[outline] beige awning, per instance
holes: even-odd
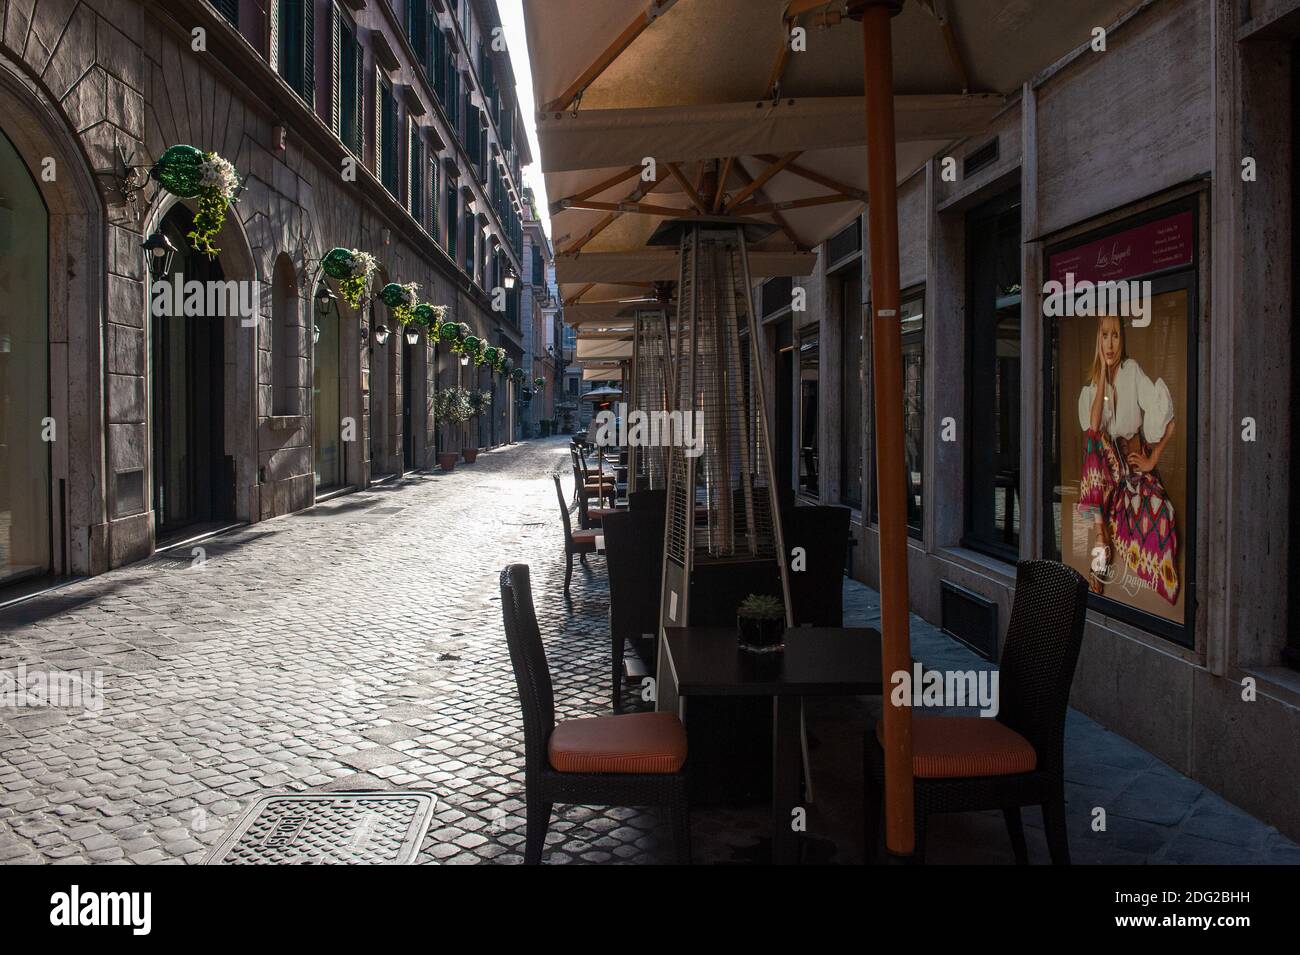
[[[616,364],[610,365],[592,364],[584,367],[582,381],[601,381],[605,380],[618,381],[623,380],[623,373],[622,366]]]
[[[631,360],[633,353],[633,340],[629,337],[588,337],[579,335],[576,345],[576,357],[579,362],[620,360]]]

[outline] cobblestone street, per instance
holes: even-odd
[[[207,541],[202,565],[188,546],[0,611],[0,669],[102,671],[104,704],[99,712],[31,707],[0,709],[0,863],[198,863],[252,799],[269,791],[417,788],[434,792],[438,808],[419,860],[425,862],[522,861],[522,726],[501,623],[497,575],[507,561],[528,562],[561,717],[608,713],[606,595],[600,557],[576,565],[571,608],[563,601],[559,521],[551,474],[569,465],[563,438],[490,452],[450,474],[422,474]],[[1068,780],[1072,841],[1077,861],[1298,861],[1294,844],[1076,712],[1071,713]],[[854,772],[870,712],[855,700],[810,710],[815,778],[824,793],[810,815],[810,860],[849,862],[859,859],[861,779]],[[642,810],[557,807],[546,862],[654,862],[666,857],[668,835],[654,814]],[[692,815],[696,862],[739,862],[763,859],[766,808],[698,810]],[[935,824],[932,861],[1010,861],[1010,850],[997,813]],[[914,618],[915,653],[931,665],[972,665],[976,658]],[[872,623],[875,593],[857,584],[846,587],[846,623]],[[1099,801],[1113,810],[1112,831],[1099,837],[1088,828],[1088,807]],[[1037,811],[1026,814],[1032,860],[1046,861]]]

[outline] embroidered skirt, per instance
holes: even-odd
[[[1179,582],[1176,566],[1177,538],[1174,510],[1157,472],[1138,473],[1131,470],[1125,456],[1108,434],[1090,429],[1085,432],[1085,449],[1077,511],[1085,519],[1103,519],[1106,523],[1114,551],[1123,557],[1129,569],[1151,589],[1172,605],[1177,601]],[[1128,440],[1131,448],[1140,444],[1144,456],[1150,449],[1144,439],[1139,435]]]

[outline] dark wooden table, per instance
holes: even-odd
[[[785,865],[799,861],[799,840],[792,826],[793,811],[799,802],[801,700],[802,696],[877,695],[882,693],[880,633],[871,628],[797,628],[786,631],[784,653],[770,657],[740,652],[734,628],[666,628],[665,645],[669,670],[680,696],[771,696],[773,701],[773,760],[772,829],[774,862]]]

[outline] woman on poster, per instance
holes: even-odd
[[[1136,361],[1126,356],[1124,324],[1118,316],[1106,315],[1098,318],[1096,349],[1088,382],[1081,391],[1078,404],[1080,426],[1084,433],[1084,455],[1077,512],[1095,524],[1105,568],[1099,572],[1095,561],[1089,588],[1100,594],[1110,576],[1113,556],[1122,556],[1129,569],[1147,586],[1172,605],[1178,600],[1179,580],[1177,569],[1177,536],[1174,509],[1156,467],[1174,431],[1173,403],[1164,379],[1151,380]]]

